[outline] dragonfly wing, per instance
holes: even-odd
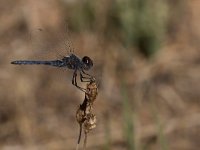
[[[30,56],[32,59],[41,60],[47,60],[58,59],[62,59],[65,55],[66,57],[71,50],[72,52],[68,36],[64,33],[59,31],[50,30],[38,28],[39,29],[35,29],[30,32],[30,40],[29,45],[32,55]]]

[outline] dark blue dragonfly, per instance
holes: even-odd
[[[72,84],[84,92],[85,92],[85,89],[79,86],[78,86],[76,78],[77,78],[77,73],[81,74],[80,75],[80,78],[81,82],[90,82],[93,77],[89,74],[84,71],[86,71],[92,68],[93,64],[93,61],[87,56],[85,56],[81,59],[77,56],[76,55],[71,53],[71,54],[68,55],[70,56],[66,56],[61,59],[57,60],[50,60],[46,61],[42,60],[20,60],[12,61],[11,64],[20,65],[47,65],[57,67],[61,67],[70,69],[74,70],[72,81]]]

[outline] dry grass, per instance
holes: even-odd
[[[200,129],[200,96],[199,92],[200,86],[200,71],[199,66],[200,62],[199,43],[200,32],[199,23],[200,3],[197,1],[192,1],[185,3],[184,9],[179,11],[182,18],[178,21],[177,16],[171,17],[170,26],[170,30],[166,36],[162,46],[153,58],[148,60],[136,51],[135,47],[125,48],[121,41],[116,28],[113,26],[106,28],[110,21],[108,15],[112,6],[111,2],[105,2],[105,9],[101,4],[95,11],[95,16],[100,20],[92,20],[92,23],[88,22],[73,27],[74,20],[72,16],[76,15],[76,12],[71,12],[72,8],[81,9],[82,3],[63,3],[59,1],[41,2],[31,2],[23,0],[14,2],[10,0],[6,1],[0,0],[0,6],[2,7],[0,15],[0,92],[0,146],[2,150],[11,150],[24,149],[28,150],[37,149],[58,150],[71,149],[75,149],[79,127],[76,122],[75,115],[77,107],[83,98],[84,94],[71,85],[71,75],[70,71],[58,71],[54,68],[38,67],[18,67],[10,65],[10,61],[19,58],[28,58],[35,57],[30,50],[27,43],[31,41],[27,36],[35,28],[39,27],[48,29],[52,31],[50,40],[52,45],[59,47],[59,41],[54,40],[55,33],[62,33],[64,24],[63,18],[70,18],[68,22],[70,26],[71,32],[70,38],[75,48],[77,54],[81,56],[87,55],[94,59],[95,66],[91,73],[100,79],[99,95],[95,104],[95,112],[98,117],[98,124],[95,130],[90,133],[87,138],[87,149],[116,149],[114,150],[133,149],[139,150],[146,149],[150,150],[153,149],[195,150],[199,149]],[[127,116],[130,122],[124,121],[125,117],[122,112],[128,110],[122,106],[127,99],[128,103],[130,116]],[[126,130],[131,134],[125,137],[124,126],[128,124],[133,127],[133,130]],[[131,137],[134,144],[127,144]],[[91,6],[98,6],[100,3],[91,3]],[[81,30],[77,27],[84,26],[85,28]],[[86,13],[90,16],[90,12]],[[87,21],[91,19],[86,18]]]

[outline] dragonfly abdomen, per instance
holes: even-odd
[[[62,67],[66,65],[62,62],[64,61],[59,60],[47,61],[37,61],[23,60],[18,60],[16,61],[12,61],[11,64],[20,65],[49,65],[51,66]]]

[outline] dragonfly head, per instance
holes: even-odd
[[[82,59],[82,61],[84,65],[84,70],[88,70],[93,66],[93,62],[88,56],[84,56]]]

